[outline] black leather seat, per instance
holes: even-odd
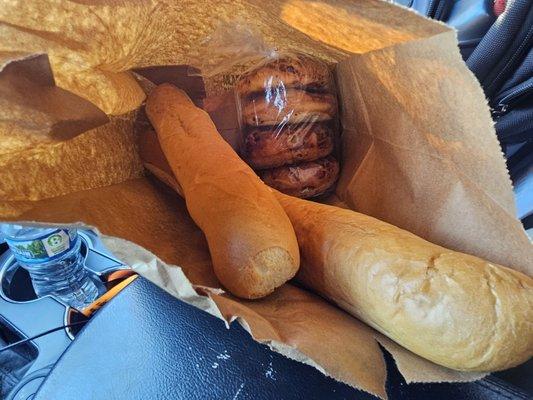
[[[138,278],[101,310],[84,328],[61,358],[33,400],[104,400],[218,399],[376,399],[370,395],[356,390],[323,375],[312,367],[290,360],[253,341],[246,331],[234,324],[229,331],[221,321],[174,298],[144,279]],[[528,398],[525,394],[513,391],[496,380],[462,384],[405,385],[389,357],[388,361],[389,377],[387,387],[390,399],[477,399]]]

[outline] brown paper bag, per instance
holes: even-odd
[[[477,379],[484,374],[462,373],[442,368],[405,350],[362,323],[313,294],[288,284],[261,301],[243,301],[209,288],[221,288],[212,270],[205,238],[187,214],[183,201],[171,190],[149,177],[144,177],[133,130],[135,112],[145,95],[129,70],[163,64],[192,64],[199,56],[203,43],[220,21],[245,20],[255,25],[267,41],[281,50],[299,49],[336,64],[343,124],[343,171],[337,190],[338,197],[350,207],[398,225],[436,243],[480,256],[531,274],[532,247],[515,215],[511,186],[481,89],[460,58],[454,31],[402,9],[380,1],[244,0],[201,1],[131,1],[65,2],[49,0],[4,5],[0,10],[1,60],[13,60],[29,52],[47,52],[58,86],[84,97],[111,115],[109,122],[72,139],[51,143],[47,139],[35,146],[5,131],[0,131],[0,219],[84,224],[100,229],[110,250],[147,278],[179,298],[230,322],[237,319],[255,338],[287,356],[312,365],[332,377],[385,398],[385,366],[378,342],[391,352],[407,382],[460,381]],[[80,120],[79,126],[96,117],[73,112],[59,119]],[[42,137],[52,137],[50,129]],[[33,87],[31,96],[41,90]]]

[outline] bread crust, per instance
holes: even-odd
[[[186,201],[187,208],[192,218],[205,234],[213,262],[214,270],[221,283],[235,295],[244,298],[258,298],[268,294],[294,276],[299,266],[299,251],[294,231],[288,218],[273,194],[260,180],[247,164],[243,162],[218,133],[208,114],[194,105],[184,92],[169,84],[164,84],[155,88],[147,98],[146,112],[157,133],[160,145],[178,182]]]
[[[406,231],[371,217],[353,211],[299,199],[275,191],[276,198],[283,206],[295,229],[300,247],[302,263],[297,279],[304,285],[334,302],[351,314],[372,326],[404,347],[436,363],[457,370],[488,372],[509,368],[528,360],[533,354],[533,279],[521,273],[487,261],[432,244]],[[154,151],[148,155],[148,167],[161,179],[179,192],[166,161],[154,145]]]
[[[297,279],[309,288],[322,295],[411,351],[438,364],[457,370],[487,372],[510,368],[528,360],[533,354],[533,279],[519,272],[475,257],[450,250],[428,242],[406,231],[371,217],[353,211],[297,199],[277,193],[278,198],[292,222],[299,241],[302,263]]]

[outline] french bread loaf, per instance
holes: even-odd
[[[533,356],[533,279],[517,271],[432,244],[413,234],[377,219],[349,210],[294,198],[277,192],[277,196],[294,226],[298,238],[302,262],[296,279],[312,290],[331,300],[346,311],[362,320],[411,351],[438,364],[457,370],[486,372],[506,369],[524,362]]]
[[[190,215],[206,236],[215,272],[221,283],[234,295],[251,299],[265,296],[294,276],[299,266],[299,254],[297,241],[290,221],[272,192],[261,181],[247,164],[243,162],[218,133],[208,114],[194,105],[184,92],[169,84],[164,84],[155,88],[147,98],[146,112],[157,133],[160,145],[182,190]]]
[[[533,356],[533,279],[517,271],[430,243],[406,231],[371,217],[353,211],[300,199],[275,192],[276,197],[289,217],[297,234],[301,257],[301,267],[296,277],[303,285],[336,303],[341,308],[360,319],[413,352],[438,364],[457,370],[486,372],[506,369],[524,362]],[[148,150],[143,156],[143,160],[150,171],[179,192],[167,162],[151,135],[146,135],[141,146]]]

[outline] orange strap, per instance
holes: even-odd
[[[114,297],[121,291],[138,277],[138,275],[134,274],[116,285],[109,290],[97,299],[83,310],[80,312],[87,317],[89,317]]]

